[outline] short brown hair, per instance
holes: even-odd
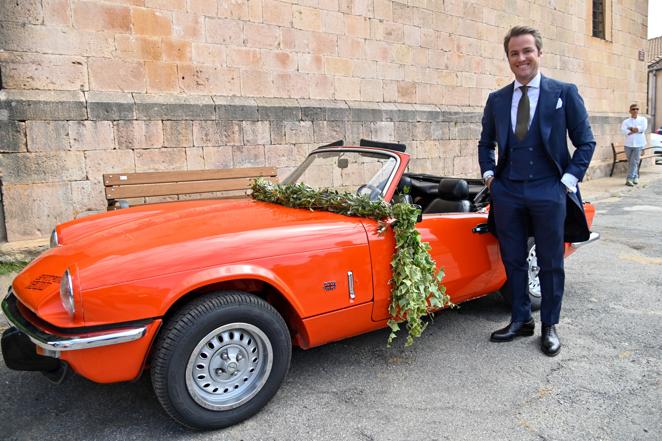
[[[508,55],[508,47],[510,39],[517,36],[529,34],[533,36],[535,41],[535,44],[539,52],[541,51],[543,46],[542,39],[540,32],[534,28],[527,26],[515,26],[509,30],[504,39],[504,49],[506,54]]]
[[[637,105],[639,104],[633,103],[632,103],[629,108],[629,110],[633,110],[631,109],[636,108],[638,109],[639,106]]]

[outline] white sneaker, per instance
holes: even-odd
[[[627,179],[625,183],[626,186],[630,186],[630,187],[634,186],[634,182],[632,180],[628,179]]]
[[[633,183],[633,184],[637,185],[639,182],[639,181],[638,177],[634,177],[632,181]]]

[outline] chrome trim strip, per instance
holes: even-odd
[[[59,241],[56,228],[54,228],[51,234],[50,241],[50,248],[53,248],[59,246]]]
[[[2,309],[8,321],[38,346],[48,351],[65,351],[86,349],[123,343],[133,341],[141,338],[146,334],[147,326],[142,326],[120,330],[104,331],[91,334],[86,334],[74,336],[60,336],[44,332],[36,327],[19,314],[14,314],[9,304],[10,299],[13,295],[12,289],[9,294],[2,302]]]
[[[354,279],[353,272],[350,271],[347,273],[348,277],[348,282],[349,296],[350,300],[354,300],[355,298],[354,283]]]
[[[591,232],[590,235],[589,239],[587,241],[571,243],[571,247],[576,249],[583,246],[593,242],[599,239],[600,238],[600,234],[596,232]]]

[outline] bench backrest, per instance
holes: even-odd
[[[276,182],[276,167],[252,167],[247,168],[208,170],[168,171],[132,173],[104,174],[103,179],[108,207],[112,208],[119,199],[180,195],[219,192],[237,190],[248,190],[252,180],[262,177]]]

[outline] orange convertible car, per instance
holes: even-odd
[[[239,422],[260,410],[274,396],[289,368],[292,345],[309,348],[385,327],[388,318],[390,263],[395,248],[392,229],[380,234],[375,220],[280,206],[248,199],[182,201],[138,206],[91,216],[58,225],[52,234],[52,247],[26,267],[14,281],[1,307],[12,326],[2,334],[2,352],[8,368],[42,372],[58,383],[69,370],[98,383],[132,381],[148,369],[156,395],[168,414],[184,425],[195,428],[219,428]],[[506,280],[495,237],[487,233],[487,199],[481,181],[405,173],[409,159],[401,145],[375,143],[356,147],[325,146],[315,149],[284,183],[304,182],[316,188],[333,188],[391,201],[398,192],[424,210],[418,225],[423,240],[429,242],[433,258],[445,271],[443,283],[455,304],[505,288]],[[534,303],[540,303],[534,243],[530,244],[530,294]],[[590,225],[595,209],[586,203],[585,212]],[[567,244],[568,255],[579,244]]]

